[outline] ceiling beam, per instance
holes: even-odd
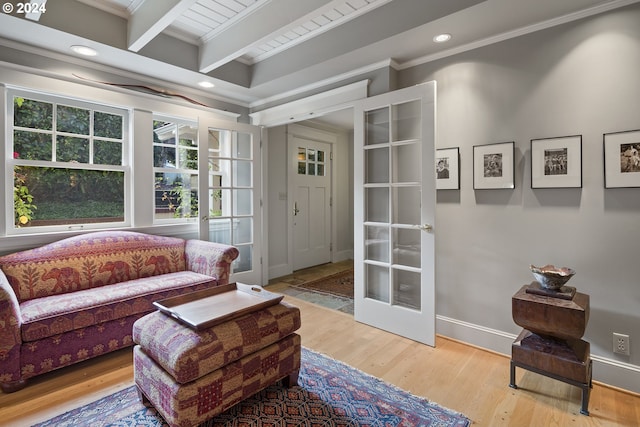
[[[128,22],[128,49],[132,51],[137,52],[176,20],[180,15],[191,7],[198,0],[145,0],[133,13]]]
[[[332,8],[333,4],[342,3],[336,0],[272,0],[228,29],[204,43],[200,50],[200,72],[207,73],[241,56],[251,49],[269,40],[276,34],[298,26],[310,19],[319,10]]]

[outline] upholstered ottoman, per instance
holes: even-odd
[[[143,400],[148,400],[171,426],[194,426],[215,416],[255,393],[282,379],[285,386],[296,385],[300,364],[301,345],[299,335],[294,333],[300,326],[300,309],[283,302],[199,331],[191,328],[161,312],[152,313],[138,320],[133,326],[134,354],[134,379]]]

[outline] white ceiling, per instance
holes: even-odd
[[[112,73],[123,76],[122,83],[127,83],[127,77],[142,76],[152,82],[181,85],[209,96],[255,108],[329,85],[386,66],[401,69],[640,1],[636,0],[49,0],[45,12],[28,17],[14,13],[0,13],[0,61],[16,61],[15,51],[28,52],[56,59],[69,59],[71,44],[82,44],[94,48],[99,54],[89,59],[71,58],[71,63],[107,65]],[[432,37],[443,32],[452,33],[452,40],[443,44],[435,44]],[[210,89],[202,89],[196,84],[204,79],[216,85]]]

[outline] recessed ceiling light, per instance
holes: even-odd
[[[95,56],[97,55],[97,51],[87,46],[79,45],[74,45],[70,47],[71,50],[81,55],[88,56]]]
[[[444,33],[439,35],[438,35],[433,38],[434,42],[438,43],[442,43],[448,41],[452,38],[451,34]]]
[[[213,88],[215,85],[212,83],[208,81],[202,81],[198,83],[198,85],[204,88]]]

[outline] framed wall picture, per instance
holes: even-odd
[[[531,188],[578,188],[582,187],[582,135],[567,136],[531,140]]]
[[[500,143],[476,146],[473,147],[473,161],[474,189],[512,189],[515,187],[514,180],[514,171],[515,165],[514,160],[515,150],[515,146],[514,142]]]
[[[640,130],[634,130],[630,131],[626,131],[604,134],[604,154],[605,188],[636,187],[640,187]]]
[[[435,157],[436,166],[436,189],[460,189],[460,178],[459,159],[459,150],[458,146],[453,148],[441,149],[437,149]]]

